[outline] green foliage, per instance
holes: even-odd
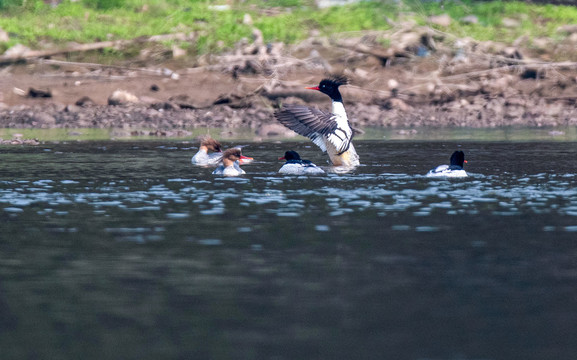
[[[390,4],[383,2],[366,2],[348,6],[332,7],[322,11],[312,13],[310,16],[318,22],[318,26],[322,29],[326,29],[332,33],[363,30],[381,30],[391,28],[386,22],[386,16],[395,13],[395,8]]]
[[[188,47],[191,53],[217,52],[231,47],[242,38],[250,38],[253,26],[243,24],[243,16],[247,13],[251,15],[255,26],[262,31],[265,41],[280,41],[292,43],[304,40],[313,29],[325,35],[345,36],[349,32],[364,30],[385,30],[390,28],[388,18],[397,22],[402,15],[404,22],[408,17],[424,25],[428,16],[443,13],[448,13],[453,20],[449,28],[442,30],[459,37],[468,36],[480,40],[512,41],[521,35],[554,37],[560,24],[577,23],[577,11],[575,7],[549,5],[537,5],[521,2],[488,1],[484,2],[470,0],[446,1],[443,7],[435,1],[407,0],[396,2],[389,0],[366,1],[355,4],[324,9],[317,9],[312,0],[270,0],[266,1],[250,0],[235,3],[230,10],[218,11],[210,7],[215,1],[197,0],[85,0],[77,2],[66,0],[56,7],[50,7],[40,0],[0,0],[0,28],[14,35],[6,47],[18,42],[30,47],[46,41],[59,44],[71,41],[86,43],[111,39],[130,39],[138,37],[181,32],[198,34],[196,42]],[[521,24],[516,28],[507,28],[501,25],[504,17],[515,19]],[[467,15],[475,15],[480,21],[476,24],[464,24],[458,20]]]
[[[22,0],[0,0],[0,9],[5,9],[18,6],[22,6]]]
[[[36,11],[45,8],[46,6],[42,0],[0,0],[0,9],[8,10],[13,11]]]
[[[267,0],[269,1],[251,0],[253,1],[248,1],[248,3],[264,7],[278,7],[285,8],[298,7],[309,6],[313,5],[314,1],[308,0],[310,1],[302,0]]]
[[[279,41],[289,43],[293,43],[298,40],[305,38],[307,33],[307,27],[303,21],[302,18],[297,15],[286,15],[288,16],[276,17],[261,17],[255,22],[255,26],[261,30],[266,41]]]
[[[105,10],[117,8],[121,8],[127,5],[125,0],[84,0],[83,3],[86,7],[88,7]]]

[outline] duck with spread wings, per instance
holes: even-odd
[[[276,119],[283,125],[301,135],[310,138],[323,152],[327,152],[331,161],[334,166],[353,167],[360,164],[359,159],[352,142],[354,132],[350,125],[339,90],[339,86],[348,84],[347,79],[341,75],[322,79],[318,86],[305,88],[319,91],[329,96],[332,101],[332,112],[327,112],[301,105],[291,104],[284,104],[280,110],[275,113]]]

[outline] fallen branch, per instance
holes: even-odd
[[[468,72],[460,74],[440,77],[440,80],[445,81],[463,81],[478,77],[487,75],[498,72],[518,72],[528,70],[540,71],[549,69],[562,70],[571,70],[577,68],[577,62],[560,62],[556,63],[536,62],[529,62],[527,61],[519,65],[507,65],[500,67]]]
[[[137,72],[160,76],[178,77],[178,74],[167,68],[156,69],[144,68],[137,68],[93,63],[74,62],[39,58],[30,60],[39,64],[44,64],[66,66],[87,67],[101,69],[112,69],[129,72]],[[105,78],[116,79],[124,79],[128,76],[109,75]],[[101,77],[102,75],[93,75],[89,74],[84,77]],[[59,74],[53,75],[45,74],[44,77],[55,76],[62,76]]]
[[[136,42],[132,40],[119,40],[117,41],[109,41],[86,44],[81,44],[65,48],[45,50],[28,50],[14,54],[4,55],[0,56],[0,64],[9,64],[27,60],[27,59],[48,57],[50,56],[74,52],[81,52],[105,48],[126,46],[125,45]]]
[[[0,55],[0,64],[10,64],[28,60],[29,59],[50,57],[51,56],[76,52],[82,52],[107,48],[118,48],[133,44],[140,43],[185,39],[190,38],[185,35],[186,34],[179,33],[175,34],[157,35],[149,37],[141,37],[129,40],[124,40],[108,41],[85,44],[76,44],[76,45],[64,48],[44,50],[33,50],[27,49],[23,51],[12,54],[4,55]]]
[[[397,57],[412,57],[408,52],[391,48],[384,50],[375,49],[365,45],[361,44],[356,44],[352,45],[339,41],[335,41],[334,45],[341,48],[367,55],[373,56],[380,60],[383,65],[387,64],[392,58]]]

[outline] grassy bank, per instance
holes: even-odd
[[[106,40],[129,39],[144,36],[184,32],[197,34],[194,42],[176,42],[191,55],[195,55],[226,50],[243,38],[250,38],[251,25],[243,22],[244,14],[250,14],[254,25],[262,31],[266,41],[277,41],[292,43],[305,39],[313,29],[327,35],[362,30],[388,30],[395,22],[411,20],[424,25],[429,16],[444,13],[449,14],[453,20],[448,28],[441,29],[460,37],[469,36],[478,40],[490,40],[510,42],[523,35],[556,38],[558,26],[577,22],[577,9],[569,6],[537,5],[518,2],[491,1],[487,2],[447,1],[442,9],[439,2],[406,0],[397,4],[391,0],[369,1],[347,6],[324,9],[317,9],[312,1],[302,0],[281,0],[236,2],[227,9],[214,6],[216,2],[189,0],[150,0],[145,2],[133,0],[104,0],[72,2],[65,0],[57,6],[46,5],[43,1],[23,0],[0,0],[0,28],[9,33],[11,39],[6,43],[0,43],[0,53],[17,43],[36,49],[62,45],[69,42],[86,43]],[[475,24],[467,24],[458,20],[468,15],[475,15],[479,21]],[[518,26],[506,27],[502,25],[502,18],[509,18],[517,21]]]

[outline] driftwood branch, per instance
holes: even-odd
[[[24,51],[6,55],[0,55],[0,64],[9,64],[29,60],[27,59],[43,58],[63,54],[96,50],[106,48],[120,48],[129,45],[139,43],[153,42],[173,40],[183,40],[190,39],[190,36],[180,33],[175,34],[157,35],[149,37],[141,37],[129,40],[106,41],[86,44],[78,44],[63,48],[44,50],[30,50],[28,49]]]
[[[370,47],[366,45],[360,44],[350,44],[345,42],[339,41],[335,41],[334,45],[341,48],[356,52],[363,54],[368,55],[375,57],[380,60],[382,64],[387,64],[392,58],[397,57],[412,57],[409,53],[405,51],[391,48],[385,49],[379,49]]]
[[[136,72],[148,74],[152,75],[165,76],[174,76],[175,73],[171,70],[166,68],[139,68],[129,67],[114,65],[110,65],[94,63],[73,62],[69,61],[56,60],[40,58],[38,59],[32,59],[30,60],[39,64],[44,64],[66,66],[86,67],[90,68],[103,69],[112,69],[131,72]],[[116,76],[121,79],[126,78],[126,76]],[[59,73],[55,76],[61,76]],[[49,75],[42,75],[45,76],[51,76]]]
[[[572,70],[577,69],[577,62],[560,62],[556,63],[534,62],[526,61],[521,65],[507,65],[500,67],[468,72],[460,74],[441,77],[440,80],[447,81],[463,81],[478,77],[484,76],[498,72],[508,72],[528,70],[541,71],[550,69],[563,70],[561,69]]]
[[[8,64],[28,60],[26,59],[40,58],[74,52],[80,52],[100,49],[104,48],[125,46],[126,45],[134,42],[135,41],[120,40],[116,41],[109,41],[86,44],[80,44],[65,48],[44,50],[29,50],[19,53],[0,56],[0,64]]]

